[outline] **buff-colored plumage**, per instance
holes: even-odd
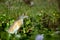
[[[16,34],[18,30],[21,26],[22,24],[23,26],[23,19],[28,17],[26,16],[21,16],[20,19],[19,19],[12,24],[8,30],[8,33],[13,34],[15,33]]]
[[[22,24],[23,24],[21,20],[18,20],[15,22],[14,23],[8,30],[8,32],[13,34],[15,32],[20,28]]]

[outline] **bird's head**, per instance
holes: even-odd
[[[21,19],[23,20],[24,18],[28,18],[27,14],[24,13],[18,17],[18,20],[22,20]]]
[[[20,19],[28,18],[28,16],[22,16],[24,15],[20,16]]]

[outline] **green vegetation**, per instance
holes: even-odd
[[[55,33],[56,27],[60,28],[60,23],[59,25],[60,19],[60,15],[58,11],[58,5],[56,1],[55,0],[51,1],[53,0],[49,1],[51,0],[33,0],[34,2],[34,6],[31,7],[23,2],[22,2],[18,0],[2,0],[4,1],[0,1],[0,40],[35,40],[36,35],[39,34],[44,34],[44,40],[60,40],[60,36],[59,38],[60,35],[56,34]],[[24,19],[24,25],[22,25],[22,27],[18,30],[18,34],[22,35],[21,36],[20,38],[16,37],[16,35],[12,34],[10,37],[9,35],[6,31],[10,26],[11,25],[12,25],[15,20],[22,14],[24,13],[26,14],[30,17],[28,19]]]

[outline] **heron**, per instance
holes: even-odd
[[[28,16],[25,16],[23,15],[19,17],[19,19],[14,22],[7,31],[9,34],[17,34],[17,32],[19,29],[23,24],[23,22],[24,18],[28,18]]]

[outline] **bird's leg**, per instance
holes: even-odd
[[[17,32],[15,32],[15,35],[17,35]]]
[[[16,37],[20,38],[21,35],[19,33],[18,35],[16,31],[15,36]]]

